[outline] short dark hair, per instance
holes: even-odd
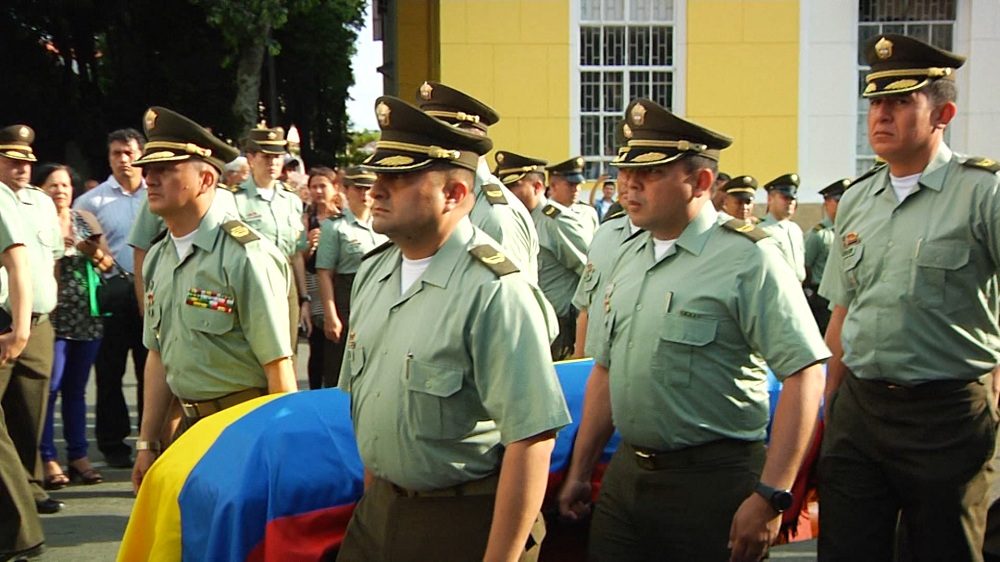
[[[699,169],[705,168],[711,170],[713,173],[718,174],[718,161],[714,159],[699,155],[698,154],[684,156],[678,161],[683,164],[686,172],[691,173]]]
[[[132,140],[136,141],[140,149],[142,150],[146,141],[143,135],[137,130],[133,128],[125,128],[113,131],[109,134],[107,143],[109,147],[114,142],[121,142],[127,144]]]
[[[953,80],[945,79],[938,79],[931,82],[921,89],[927,96],[934,106],[937,107],[946,103],[957,101],[957,86]]]

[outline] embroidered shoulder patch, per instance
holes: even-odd
[[[758,228],[751,223],[738,219],[733,219],[721,224],[724,228],[743,235],[750,239],[756,243],[770,236],[763,230]]]
[[[519,268],[512,263],[501,251],[488,244],[483,244],[469,249],[470,253],[499,277],[518,272]]]
[[[226,190],[230,192],[235,193],[239,191],[240,189],[238,185],[228,185],[221,183],[217,184],[217,188]]]
[[[230,236],[237,240],[241,245],[245,245],[250,242],[258,240],[259,238],[246,224],[238,220],[231,220],[223,224],[222,227]]]
[[[561,210],[551,204],[547,204],[542,210],[543,214],[549,217],[554,218],[561,214]]]
[[[492,205],[496,205],[501,204],[506,205],[507,201],[503,194],[501,187],[499,185],[491,184],[482,185],[482,188],[488,202]]]

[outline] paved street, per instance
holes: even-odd
[[[96,448],[92,432],[94,420],[92,405],[89,416],[91,447],[90,456],[105,478],[105,483],[93,486],[74,485],[52,493],[53,497],[66,502],[66,507],[60,514],[43,516],[47,548],[46,553],[38,559],[47,562],[107,562],[115,559],[120,541],[128,520],[133,501],[129,470],[107,468]],[[783,562],[806,562],[815,560],[815,541],[780,547],[771,552],[771,559]],[[308,346],[302,345],[299,349],[299,388],[308,388],[304,368],[308,355]],[[130,362],[129,372],[126,376],[126,398],[134,408],[135,384]],[[64,456],[59,415],[56,419],[57,447]],[[88,404],[94,404],[94,385],[92,376],[88,391]]]

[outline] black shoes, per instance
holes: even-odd
[[[114,468],[126,468],[131,469],[133,466],[133,460],[131,452],[126,450],[127,451],[118,451],[111,453],[105,453],[104,456],[108,466]]]
[[[0,562],[24,562],[29,559],[39,557],[44,551],[44,545],[41,543],[33,547],[19,551],[13,552],[4,552],[0,553]]]
[[[65,506],[64,502],[50,498],[43,500],[36,500],[36,509],[39,514],[52,514],[57,513],[62,510]]]

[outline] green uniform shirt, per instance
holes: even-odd
[[[18,201],[14,193],[4,184],[0,181],[0,252],[4,252],[11,247],[17,245],[24,245],[26,238],[25,232],[21,218]],[[9,285],[5,268],[0,268],[0,302],[6,303],[9,295]]]
[[[643,233],[626,245],[604,290],[608,308],[604,320],[606,346],[597,346],[595,361],[609,367],[612,412],[615,425],[627,443],[656,450],[672,450],[723,439],[764,440],[768,418],[769,400],[764,359],[780,380],[829,356],[802,291],[774,241],[767,237],[755,243],[750,237],[721,226],[725,221],[708,202],[659,263],[655,259],[651,234]]]
[[[148,251],[156,237],[166,229],[162,218],[152,213],[149,209],[147,195],[145,188],[142,192],[142,203],[128,236],[127,243],[134,248]],[[237,210],[233,193],[226,187],[221,185],[216,189],[214,205],[221,205],[226,215],[232,218],[240,218]]]
[[[52,200],[45,192],[33,186],[29,186],[10,193],[17,203],[17,208],[11,214],[16,217],[20,217],[22,240],[27,250],[31,274],[32,294],[32,312],[36,314],[46,314],[52,311],[57,304],[58,290],[54,272],[55,262],[65,254],[61,230],[56,209]],[[4,308],[9,310],[7,289],[8,283],[6,270],[0,270],[0,283],[3,287]],[[6,211],[3,219],[8,220]]]
[[[292,355],[287,298],[291,276],[287,261],[270,242],[244,226],[229,233],[221,226],[231,219],[216,200],[197,228],[190,255],[179,261],[173,239],[168,235],[153,245],[144,261],[145,311],[143,342],[146,347],[161,354],[168,384],[174,394],[187,400],[207,400],[252,387],[267,388],[263,364]]]
[[[579,201],[574,201],[570,208],[577,216],[589,234],[592,239],[600,225],[600,220],[596,210],[593,206]]]
[[[285,256],[292,256],[298,249],[301,234],[304,229],[302,218],[303,204],[297,193],[289,190],[280,182],[274,183],[274,196],[269,202],[260,195],[259,189],[252,176],[240,185],[240,189],[235,195],[237,209],[242,220],[273,242]]]
[[[489,235],[500,244],[507,256],[513,260],[525,277],[533,282],[537,282],[537,261],[539,249],[538,235],[530,215],[521,201],[490,172],[482,159],[474,181],[475,201],[469,216],[474,225]]]
[[[981,377],[1000,363],[1000,330],[998,326],[998,270],[1000,266],[1000,192],[997,173],[967,165],[944,144],[921,174],[916,190],[900,204],[892,187],[886,166],[851,187],[841,200],[836,219],[836,241],[829,257],[820,293],[834,304],[848,308],[842,331],[843,361],[857,377],[912,385],[935,380],[969,380]]]
[[[547,200],[543,196],[531,213],[539,237],[538,284],[558,316],[564,316],[569,313],[572,299],[587,261],[587,252],[591,239],[586,228],[574,213],[557,203]]]
[[[588,260],[572,301],[577,310],[588,310],[588,320],[586,341],[599,340],[602,334],[603,318],[603,303],[599,301],[597,307],[592,306],[597,296],[607,280],[625,241],[631,236],[633,231],[627,215],[609,219],[602,223],[595,233],[588,252]]]
[[[401,295],[401,252],[393,246],[363,261],[352,294],[353,311],[350,330],[339,386],[352,394],[352,414],[360,455],[369,471],[402,487],[417,490],[439,489],[495,474],[500,465],[504,445],[568,425],[570,417],[548,353],[547,325],[556,323],[537,288],[517,272],[501,276],[470,252],[484,245],[494,257],[500,250],[493,240],[464,219],[434,256],[425,272]]]
[[[757,226],[772,236],[777,241],[788,264],[792,267],[795,274],[800,283],[805,280],[805,255],[803,235],[801,228],[795,223],[788,219],[779,221],[769,212]]]
[[[340,274],[356,273],[365,254],[388,240],[385,236],[374,231],[370,220],[366,223],[361,222],[346,208],[342,215],[323,221],[319,243],[317,247],[315,265],[317,269],[333,270]]]
[[[833,223],[829,218],[824,217],[821,222],[814,227],[805,238],[804,246],[805,258],[805,266],[808,270],[811,286],[818,287],[822,280],[830,249],[835,238]]]

